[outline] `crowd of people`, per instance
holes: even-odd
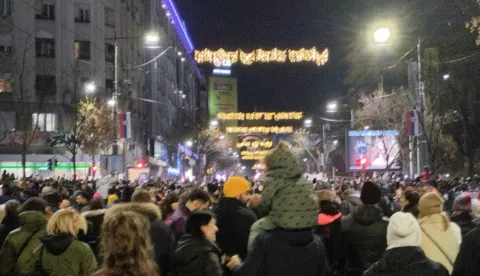
[[[159,182],[140,185],[119,181],[112,174],[96,181],[26,179],[21,181],[4,172],[1,179],[2,191],[0,197],[0,275],[86,275],[102,276],[125,275],[149,276],[153,275],[174,276],[322,276],[326,275],[365,276],[410,275],[467,276],[480,275],[480,203],[476,184],[471,179],[467,185],[458,179],[442,180],[429,175],[422,180],[406,182],[394,178],[378,180],[321,182],[307,180],[302,175],[301,166],[287,144],[281,143],[264,158],[265,170],[258,182],[232,175],[225,183],[214,182],[198,185]]]

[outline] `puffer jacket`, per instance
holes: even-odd
[[[422,250],[418,247],[400,247],[387,250],[380,260],[367,270],[362,276],[443,276],[448,276],[449,274],[447,269],[442,265],[427,258]]]
[[[220,252],[216,245],[205,239],[197,239],[187,234],[178,242],[174,257],[175,268],[176,267],[177,276],[223,276],[224,274],[223,268],[221,262]]]
[[[34,252],[34,257],[30,261],[29,267],[34,267],[36,262],[40,259],[40,253],[42,253],[41,262],[43,270],[50,276],[88,276],[97,270],[97,263],[93,252],[87,244],[79,241],[67,234],[59,234],[54,236],[51,235],[40,238],[42,243]]]
[[[104,216],[107,217],[115,212],[124,211],[132,211],[140,214],[146,217],[150,222],[150,235],[156,260],[161,272],[165,274],[171,270],[171,263],[173,255],[175,238],[171,229],[168,225],[161,220],[162,218],[160,207],[153,203],[141,203],[133,202],[131,203],[125,203],[117,204],[110,208]]]
[[[99,255],[100,245],[100,240],[101,228],[104,218],[104,216],[107,210],[105,209],[101,209],[99,210],[94,210],[85,212],[81,214],[86,220],[88,225],[88,229],[87,234],[79,236],[79,240],[83,241],[89,245],[94,253],[98,261],[100,261]]]
[[[21,275],[26,273],[32,269],[29,266],[29,262],[33,257],[33,252],[40,244],[40,240],[39,238],[45,234],[45,229],[47,222],[47,217],[42,212],[32,211],[27,211],[19,214],[20,220],[20,228],[17,229],[9,233],[0,251],[0,275]],[[24,248],[23,252],[19,252],[28,239],[29,241]]]
[[[344,243],[346,250],[346,262],[345,269],[350,272],[361,273],[368,269],[371,265],[379,260],[387,247],[386,237],[387,233],[388,219],[384,217],[382,210],[378,207],[374,205],[362,205],[350,215],[344,218],[342,222],[342,229],[344,236]]]
[[[286,148],[281,146],[268,156],[269,163],[262,181],[264,188],[258,210],[261,218],[268,215],[271,221],[278,227],[285,229],[305,229],[310,228],[316,225],[319,208],[316,195],[314,194],[312,185],[309,181],[302,177],[302,173],[296,157]]]

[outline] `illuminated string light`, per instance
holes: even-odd
[[[249,147],[256,148],[262,147],[265,148],[272,148],[273,146],[273,141],[243,141],[245,142],[240,142],[236,144],[237,148]]]
[[[235,112],[230,113],[217,113],[217,119],[222,120],[238,120],[242,121],[249,120],[273,120],[277,121],[284,120],[299,120],[303,118],[303,112],[253,112],[249,113]]]
[[[267,134],[272,133],[276,134],[283,133],[294,133],[293,126],[277,126],[269,127],[259,126],[255,126],[253,127],[227,127],[226,130],[227,133],[245,134],[248,133],[260,133]]]
[[[257,49],[251,52],[246,52],[242,50],[231,51],[227,51],[222,48],[215,51],[209,49],[199,50],[195,50],[195,60],[199,63],[213,63],[214,59],[229,60],[233,64],[239,62],[244,65],[251,65],[254,63],[270,63],[272,62],[283,63],[288,61],[292,63],[307,62],[313,62],[319,66],[325,65],[328,61],[329,55],[329,51],[327,47],[321,54],[314,46],[313,48],[309,49],[302,48],[298,50],[294,50],[290,49],[282,50],[275,48],[271,50]]]

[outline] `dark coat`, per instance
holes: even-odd
[[[442,265],[427,258],[421,248],[417,247],[401,247],[395,248],[386,251],[380,260],[367,270],[362,276],[448,276],[449,274],[447,269]]]
[[[451,221],[456,223],[460,228],[461,229],[462,237],[463,237],[477,226],[474,222],[474,218],[472,216],[469,212],[462,212],[456,213],[455,211],[451,217]]]
[[[233,269],[233,276],[251,276],[255,275],[268,276],[308,276],[312,275],[319,276],[323,276],[330,275],[330,270],[326,259],[326,255],[320,238],[313,234],[310,229],[304,230],[289,230],[276,229],[259,234],[252,244],[252,248],[244,262]]]
[[[202,238],[200,239],[194,238],[189,235],[185,235],[178,243],[174,256],[174,260],[177,276],[224,276],[224,271],[221,262],[220,252],[216,245],[209,241]]]
[[[107,210],[106,217],[113,213],[121,211],[132,211],[143,215],[149,219],[150,223],[150,235],[155,255],[155,259],[160,269],[161,273],[166,275],[172,268],[171,264],[174,250],[174,242],[175,242],[173,234],[169,226],[161,220],[162,216],[161,215],[160,209],[155,203],[137,203],[134,202],[130,203],[125,203],[117,204]]]
[[[14,216],[8,215],[7,216],[3,218],[2,222],[0,225],[0,248],[9,233],[14,230],[20,227],[20,220],[18,216]]]
[[[88,211],[81,214],[86,220],[88,225],[88,229],[86,235],[79,235],[79,240],[83,241],[89,245],[94,253],[98,261],[102,261],[99,255],[100,243],[101,226],[102,226],[105,214],[107,210],[105,209],[101,209],[99,210]]]
[[[178,208],[175,210],[171,217],[170,225],[173,232],[177,241],[181,239],[181,238],[185,233],[186,220],[191,211],[184,205],[180,204],[179,204]]]
[[[247,251],[248,238],[250,233],[250,229],[252,225],[257,219],[256,215],[240,201],[234,198],[221,198],[218,204],[214,207],[213,212],[216,214],[218,231],[216,235],[219,247],[229,256],[237,254],[243,259],[246,257]]]
[[[355,272],[363,272],[369,268],[374,263],[379,260],[386,249],[387,245],[386,240],[388,221],[383,215],[382,211],[379,207],[372,205],[362,205],[350,215],[344,218],[342,222],[342,227],[345,247],[347,251],[345,270]]]
[[[453,268],[452,276],[476,276],[480,275],[480,262],[477,260],[480,260],[480,227],[478,227],[473,230],[463,237],[463,240],[461,246],[455,262]]]

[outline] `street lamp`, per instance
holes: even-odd
[[[212,120],[210,123],[211,126],[215,127],[219,126],[217,125],[219,124],[217,120]]]
[[[155,44],[159,42],[160,41],[160,37],[158,35],[154,34],[147,34],[145,37],[145,42],[148,44]]]
[[[336,112],[337,107],[337,103],[336,102],[332,102],[328,104],[327,105],[327,112]]]
[[[334,140],[333,143],[334,144],[336,145],[338,142],[338,140]]]
[[[187,140],[189,141],[185,141],[187,142],[185,143],[187,147],[191,148],[193,146],[193,142],[191,140]]]
[[[364,126],[364,130],[369,130],[370,126],[366,125],[368,126]]]
[[[451,76],[447,73],[442,76],[443,77],[443,81],[444,79],[445,81],[449,79],[450,77]]]
[[[304,127],[308,127],[307,128],[312,126],[312,119],[307,119],[305,120],[304,121]]]
[[[93,83],[95,82],[88,82],[90,83],[86,83],[85,86],[85,92],[90,94],[91,93],[95,92],[96,88],[95,84]]]
[[[374,41],[377,45],[385,45],[385,44],[389,39],[391,35],[391,32],[389,28],[387,28],[383,27],[376,30],[375,30],[373,35]]]
[[[116,105],[116,101],[113,99],[112,99],[108,101],[107,104],[112,107]]]

